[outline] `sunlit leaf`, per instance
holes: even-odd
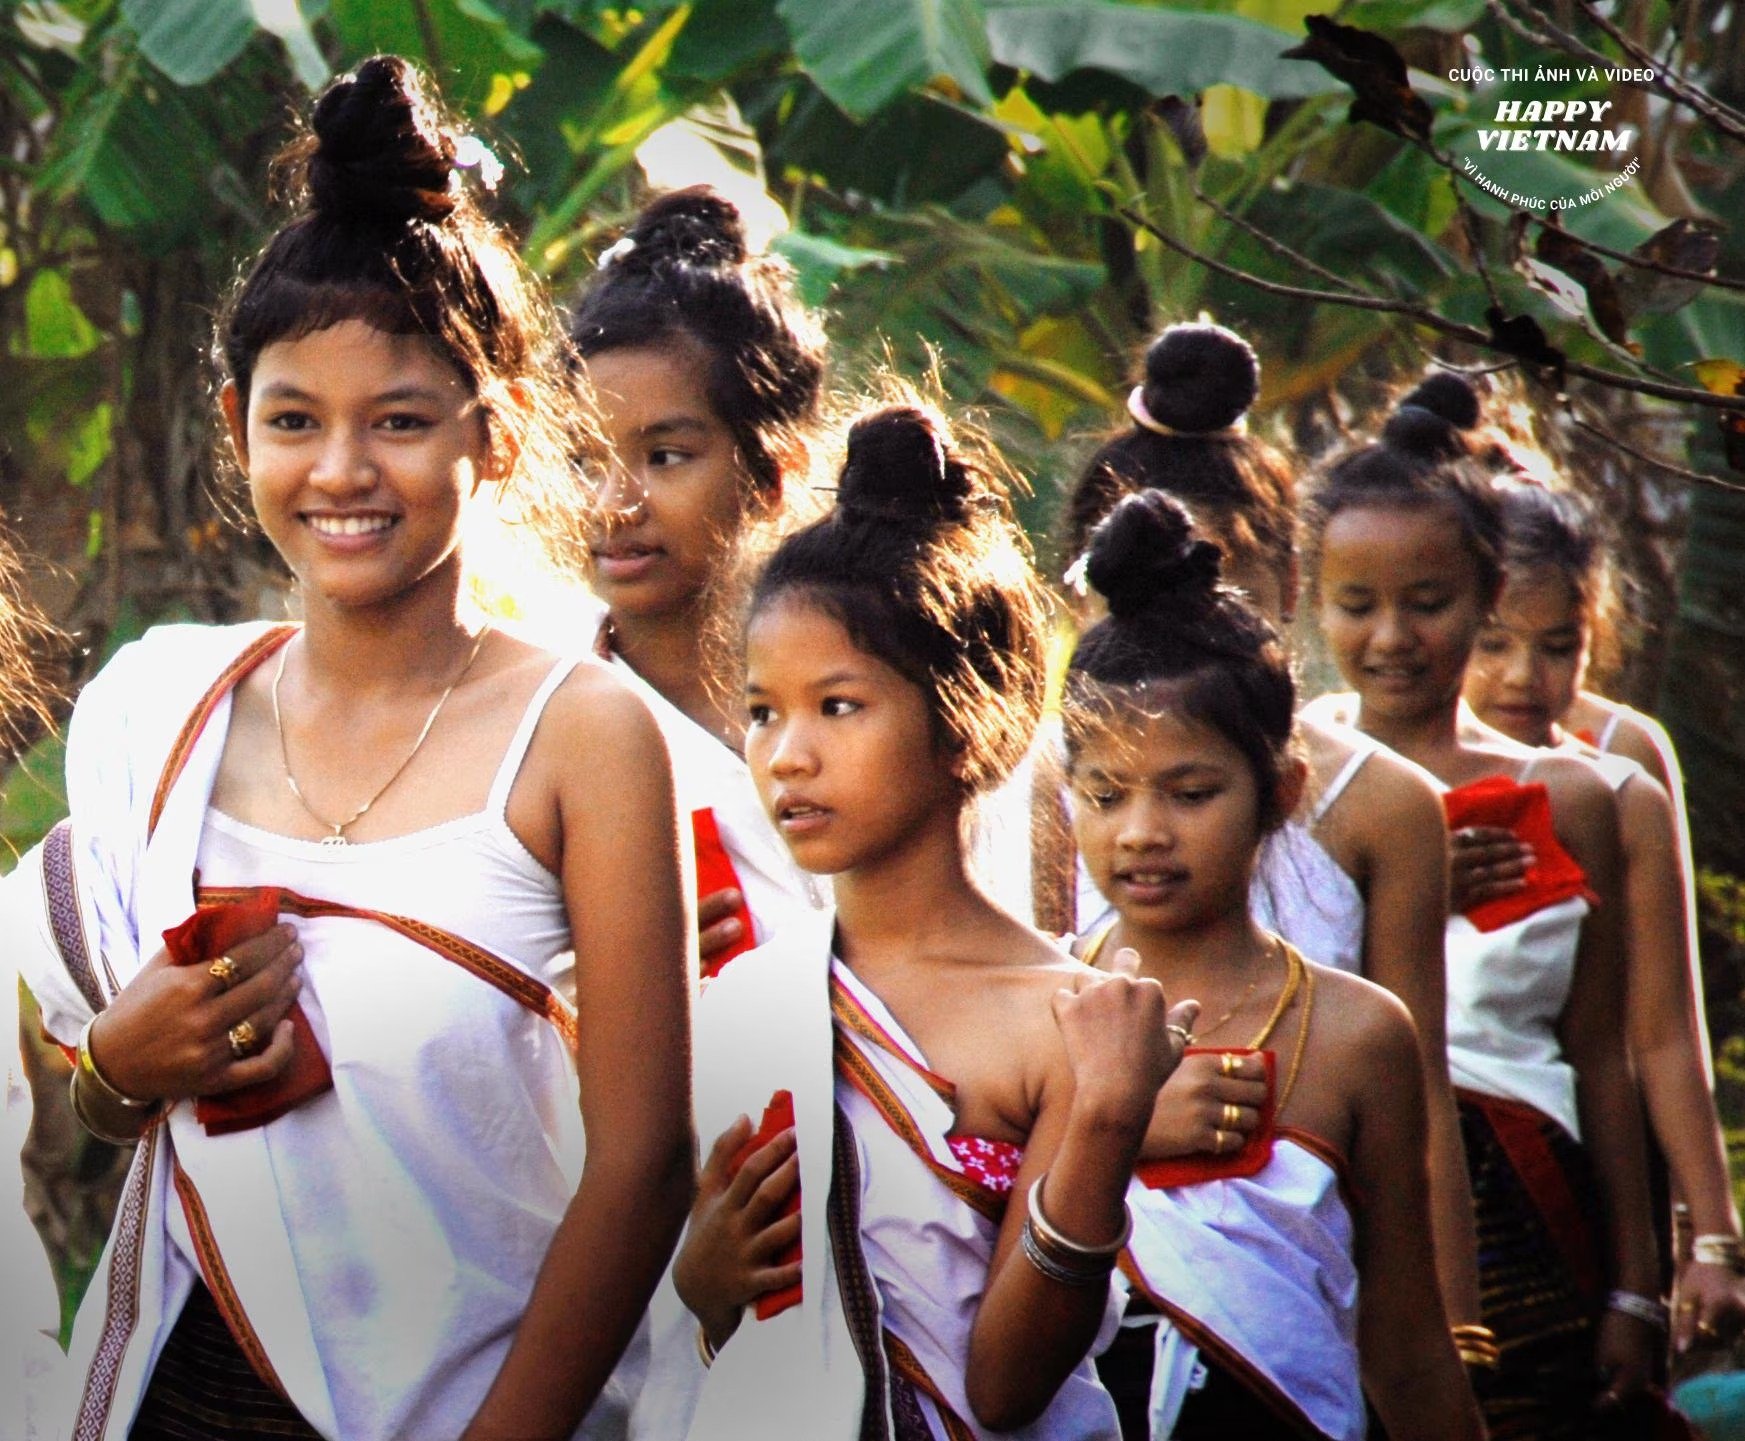
[[[1710,358],[1694,362],[1691,367],[1699,383],[1710,392],[1719,395],[1745,395],[1745,366],[1733,360],[1721,358]]]
[[[38,359],[74,359],[89,354],[101,342],[100,334],[74,300],[66,275],[58,269],[43,269],[33,278],[26,292],[23,354]]]
[[[74,425],[69,439],[68,482],[75,486],[83,485],[108,458],[112,448],[113,412],[109,402],[101,402]]]
[[[181,86],[202,84],[235,59],[258,29],[250,0],[123,0],[122,14],[138,33],[140,50],[153,65]]]
[[[850,117],[865,118],[907,90],[944,78],[959,92],[984,105],[993,103],[985,72],[989,62],[988,20],[978,0],[795,0],[778,0],[777,10],[789,29],[795,51],[815,83]]]
[[[1193,93],[1239,78],[1243,88],[1270,98],[1293,98],[1325,93],[1335,88],[1318,69],[1282,58],[1293,36],[1236,16],[1116,4],[1101,0],[1060,0],[1056,3],[1018,4],[989,0],[986,32],[995,61],[1053,82],[1079,70],[1099,71],[1133,83],[1152,96]]]

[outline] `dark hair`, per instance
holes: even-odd
[[[1238,426],[1259,392],[1259,362],[1249,344],[1229,329],[1209,324],[1176,324],[1166,329],[1147,349],[1138,405],[1169,434],[1147,428],[1139,418],[1101,445],[1087,463],[1069,497],[1064,518],[1063,551],[1074,558],[1083,552],[1090,532],[1123,495],[1134,489],[1160,489],[1183,501],[1204,525],[1215,527],[1237,557],[1255,557],[1277,572],[1288,570],[1294,557],[1294,480],[1285,457]]]
[[[427,337],[481,400],[496,443],[498,431],[509,440],[522,488],[569,485],[569,459],[578,450],[574,404],[560,383],[564,342],[554,309],[506,236],[482,214],[462,173],[472,169],[488,187],[501,170],[487,149],[446,121],[428,81],[410,62],[395,56],[376,56],[331,83],[316,102],[308,130],[279,154],[274,167],[298,211],[269,241],[224,305],[216,326],[215,359],[222,376],[235,383],[246,412],[254,368],[266,345],[295,340],[351,319],[387,333]]]
[[[1379,440],[1354,447],[1335,457],[1310,488],[1300,508],[1302,543],[1311,592],[1318,588],[1322,544],[1328,523],[1342,510],[1360,507],[1388,507],[1411,510],[1442,506],[1452,513],[1475,564],[1487,608],[1494,604],[1502,586],[1504,538],[1502,511],[1497,489],[1459,424],[1447,417],[1456,384],[1465,388],[1477,414],[1477,394],[1457,375],[1434,377],[1437,387],[1425,396],[1429,382],[1409,394],[1384,424]]]
[[[818,605],[844,626],[856,647],[888,664],[924,691],[941,747],[958,757],[965,793],[985,792],[1007,777],[1028,748],[1043,707],[1047,602],[997,474],[958,448],[943,420],[914,407],[887,407],[862,416],[851,427],[834,511],[782,541],[758,580],[751,602],[752,616],[789,594]]]
[[[1539,484],[1505,478],[1498,486],[1504,530],[1504,565],[1511,574],[1543,567],[1557,571],[1569,585],[1593,650],[1604,651],[1614,643],[1613,612],[1616,602],[1611,566],[1598,516],[1588,503],[1571,492],[1554,490]]]
[[[1089,736],[1135,706],[1149,712],[1160,702],[1189,721],[1211,727],[1241,751],[1256,778],[1262,830],[1271,831],[1286,820],[1281,794],[1293,734],[1296,693],[1286,652],[1275,630],[1233,590],[1220,584],[1221,556],[1215,544],[1195,538],[1189,512],[1175,500],[1154,490],[1124,497],[1092,533],[1087,553],[1087,578],[1108,603],[1108,614],[1081,637],[1068,667],[1065,710],[1068,751],[1073,758]]]
[[[583,359],[613,349],[690,343],[705,356],[707,401],[733,434],[753,485],[772,491],[781,483],[781,457],[795,431],[811,426],[818,417],[824,367],[822,330],[794,295],[791,269],[778,255],[749,255],[739,211],[727,200],[707,187],[696,186],[662,195],[645,208],[622,240],[604,254],[600,272],[573,310],[569,332]]]
[[[8,536],[0,531],[0,758],[11,758],[51,724],[49,704],[51,693],[47,675],[50,652],[56,662],[65,656],[69,644],[28,599],[25,590],[23,568]]]

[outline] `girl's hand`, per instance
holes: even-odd
[[[236,945],[226,953],[234,965],[233,979],[226,985],[203,965],[176,965],[160,949],[92,1025],[90,1043],[93,1059],[105,1079],[128,1096],[144,1102],[221,1094],[273,1078],[288,1065],[292,1057],[292,1026],[286,1018],[302,986],[302,951],[293,925],[281,922]],[[257,1037],[255,1053],[239,1057],[231,1049],[230,1032],[246,1020]]]
[[[1595,1410],[1603,1414],[1646,1390],[1653,1380],[1653,1357],[1656,1346],[1664,1343],[1659,1333],[1643,1320],[1608,1308],[1600,1320],[1596,1349],[1596,1364],[1603,1381],[1595,1405]]]
[[[1189,1001],[1170,1009],[1160,983],[1138,975],[1141,958],[1136,950],[1124,948],[1116,952],[1107,972],[1085,972],[1055,994],[1052,1005],[1074,1079],[1075,1106],[1087,1108],[1087,1115],[1112,1128],[1144,1132],[1163,1086],[1179,1065],[1190,1030],[1199,1013],[1199,1002]]]
[[[1468,827],[1452,832],[1450,838],[1450,914],[1462,914],[1479,903],[1518,892],[1524,887],[1526,874],[1535,859],[1533,850],[1507,829],[1498,827]]]
[[[744,929],[736,914],[743,903],[743,896],[737,889],[726,888],[702,897],[698,904],[699,957],[705,963],[740,940]]]
[[[1745,1278],[1725,1266],[1688,1261],[1682,1269],[1678,1283],[1679,1303],[1673,1319],[1675,1348],[1678,1353],[1730,1344],[1745,1328]]]
[[[1263,1063],[1258,1056],[1207,1051],[1185,1056],[1158,1096],[1141,1156],[1149,1160],[1201,1153],[1217,1154],[1237,1151],[1258,1126],[1267,1091]]]
[[[720,1349],[737,1329],[743,1309],[766,1293],[796,1284],[801,1278],[801,1263],[775,1264],[776,1260],[800,1235],[801,1215],[782,1216],[782,1210],[798,1183],[798,1158],[793,1129],[788,1129],[746,1158],[735,1174],[732,1161],[752,1135],[752,1121],[742,1116],[716,1140],[703,1167],[686,1234],[674,1263],[673,1278],[680,1297],[702,1325],[713,1348]]]

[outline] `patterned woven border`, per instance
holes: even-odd
[[[108,1003],[92,963],[78,898],[76,868],[73,856],[71,821],[63,820],[52,828],[43,842],[42,873],[45,907],[57,948],[68,974],[94,1012],[103,1010]]]
[[[73,1441],[100,1441],[106,1430],[126,1350],[138,1324],[139,1288],[151,1175],[162,1128],[154,1127],[143,1139],[135,1153],[120,1200],[109,1266],[105,1317],[99,1341],[86,1379],[73,1429]]]

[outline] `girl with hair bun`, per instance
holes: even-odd
[[[1296,731],[1309,768],[1302,801],[1261,846],[1250,898],[1258,924],[1283,936],[1313,961],[1362,975],[1398,995],[1416,1021],[1428,1103],[1435,1249],[1445,1302],[1455,1322],[1476,1322],[1479,1303],[1470,1191],[1446,1061],[1443,941],[1448,844],[1436,789],[1418,769],[1351,729],[1304,719]],[[1133,424],[1102,446],[1088,463],[1066,507],[1069,553],[1082,556],[1091,531],[1126,492],[1155,490],[1185,505],[1199,534],[1222,551],[1222,576],[1276,626],[1283,627],[1295,609],[1298,587],[1295,477],[1285,456],[1246,432],[1246,413],[1259,393],[1259,360],[1244,339],[1221,326],[1172,324],[1147,349],[1143,379],[1128,402]],[[1231,1086],[1204,1058],[1190,1057],[1172,1081],[1184,1152],[1204,1151]],[[1111,912],[1082,863],[1078,868],[1076,930],[1093,932]]]
[[[1022,756],[1043,704],[1043,601],[1001,487],[926,413],[895,407],[865,415],[852,428],[834,511],[783,541],[757,582],[744,637],[749,762],[770,815],[803,867],[834,878],[835,909],[739,961],[705,991],[698,1012],[698,1122],[711,1147],[673,1280],[692,1317],[668,1355],[708,1371],[695,1417],[649,1433],[714,1439],[754,1436],[1108,1438],[1117,1420],[1086,1356],[1110,1316],[1111,1276],[1126,1233],[1122,1198],[1158,1088],[1177,1062],[1193,1003],[1168,1010],[1161,986],[1132,978],[1126,958],[1100,977],[994,906],[968,878],[961,822],[968,800],[1002,781]]]
[[[139,1143],[111,1238],[73,1331],[74,1435],[82,1437],[549,1437],[621,1433],[627,1398],[612,1376],[675,1243],[689,1191],[687,922],[668,763],[647,710],[602,666],[555,658],[467,613],[464,518],[477,507],[563,505],[575,446],[555,318],[509,242],[479,211],[466,170],[485,171],[482,148],[444,123],[427,82],[403,59],[377,56],[329,85],[286,163],[301,205],[256,259],[218,320],[223,412],[258,522],[297,581],[302,625],[163,626],[120,652],[80,696],[67,739],[69,818],[5,888],[10,938],[52,1034],[77,1055],[73,1108],[97,1135]]]
[[[593,457],[596,513],[588,536],[590,582],[606,608],[597,648],[650,706],[669,747],[682,812],[690,817],[696,860],[703,967],[706,977],[819,903],[818,887],[798,870],[761,810],[742,756],[743,723],[720,680],[716,641],[734,609],[732,589],[751,556],[794,521],[812,433],[818,423],[823,373],[823,334],[794,295],[791,271],[778,256],[750,254],[739,212],[728,200],[702,186],[655,198],[601,261],[600,271],[571,315],[570,329],[605,442]]]
[[[1506,579],[1494,614],[1480,632],[1463,692],[1477,718],[1526,746],[1561,748],[1590,758],[1616,792],[1623,851],[1629,962],[1629,1035],[1650,1122],[1666,1160],[1675,1192],[1690,1207],[1695,1253],[1683,1258],[1672,1338],[1679,1350],[1723,1344],[1745,1327],[1745,1251],[1728,1178],[1725,1145],[1711,1092],[1694,919],[1694,889],[1675,805],[1663,786],[1627,755],[1598,752],[1563,729],[1576,702],[1609,591],[1605,548],[1594,512],[1572,495],[1517,481],[1502,486]],[[1480,831],[1459,853],[1467,858],[1468,892],[1475,901],[1506,897],[1522,890],[1528,858],[1509,832]]]
[[[1351,721],[1438,779],[1450,828],[1501,824],[1532,844],[1536,857],[1529,887],[1514,896],[1467,907],[1448,921],[1448,1046],[1475,1200],[1484,1322],[1495,1334],[1497,1365],[1475,1371],[1475,1384],[1494,1437],[1585,1437],[1607,1423],[1639,1435],[1657,1334],[1665,1333],[1650,1228],[1641,1119],[1626,1053],[1619,844],[1611,788],[1581,759],[1524,748],[1478,722],[1460,702],[1472,647],[1502,588],[1504,530],[1497,494],[1450,421],[1414,403],[1389,418],[1380,442],[1360,447],[1330,464],[1304,505],[1304,535],[1311,587],[1330,652],[1352,688]]]
[[[1188,1046],[1238,1088],[1207,1155],[1177,1156],[1166,1087],[1129,1197],[1135,1223],[1126,1266],[1134,1291],[1119,1341],[1100,1363],[1129,1437],[1363,1437],[1368,1395],[1392,1439],[1479,1437],[1483,1431],[1448,1328],[1430,1249],[1425,1094],[1412,1021],[1401,1002],[1370,982],[1314,963],[1251,917],[1248,892],[1260,845],[1296,808],[1306,769],[1292,751],[1294,692],[1287,655],[1271,627],[1220,582],[1220,548],[1194,537],[1186,510],[1167,496],[1148,490],[1121,500],[1091,534],[1085,571],[1109,612],[1081,638],[1068,670],[1065,718],[1077,842],[1115,918],[1081,937],[1077,950],[1092,964],[1126,946],[1140,954],[1140,974],[1201,1000],[1203,1024]]]

